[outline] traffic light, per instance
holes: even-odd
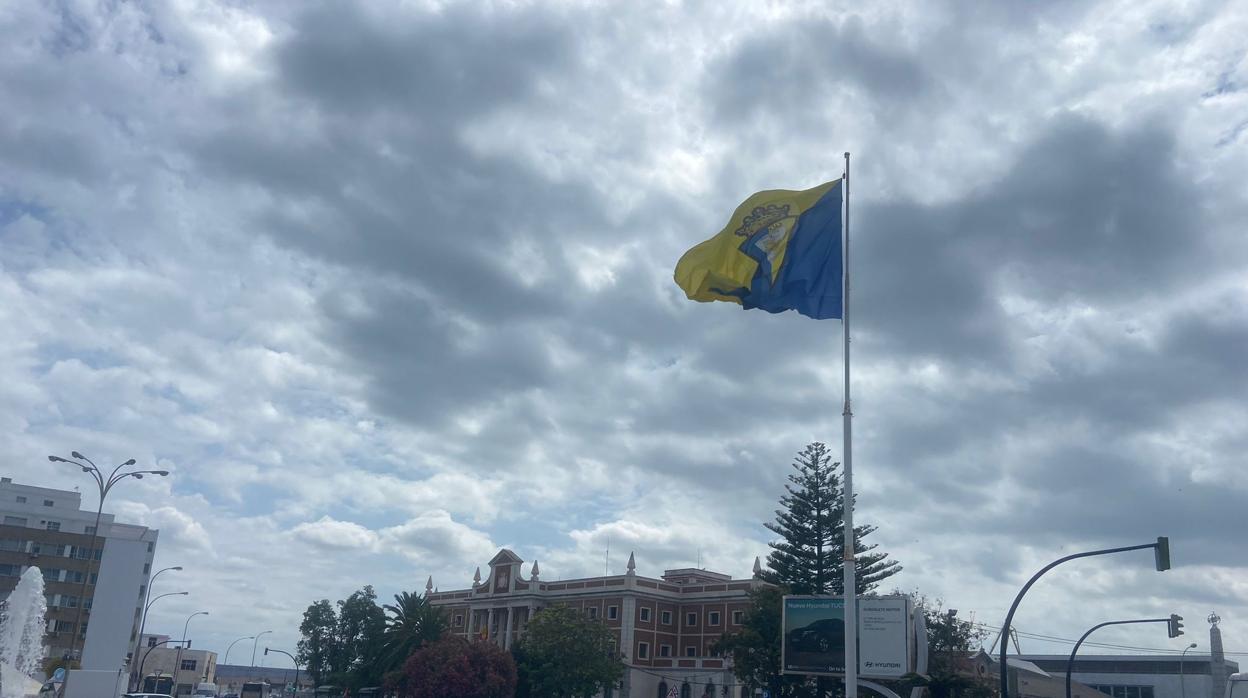
[[[1183,629],[1182,617],[1176,614],[1171,614],[1168,623],[1168,637],[1175,638],[1184,634]]]
[[[269,653],[269,648],[266,647],[264,651],[264,656],[267,656]],[[1173,616],[1172,617],[1173,619]],[[1173,635],[1172,636],[1173,638]]]
[[[1158,537],[1155,549],[1155,561],[1157,571],[1165,571],[1171,569],[1169,545],[1168,537]]]

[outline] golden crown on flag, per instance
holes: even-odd
[[[748,214],[744,217],[742,225],[734,231],[737,236],[749,237],[761,230],[768,228],[786,218],[790,217],[790,204],[770,204],[765,206],[757,206]]]

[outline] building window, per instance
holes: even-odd
[[[73,624],[71,621],[57,620],[54,627],[54,632],[72,632],[73,628]]]
[[[713,611],[708,613],[708,625],[712,626],[716,626],[720,625],[720,612],[716,611]]]
[[[150,571],[150,563],[145,563],[143,569],[143,574],[147,575]]]
[[[1154,698],[1154,686],[1120,685],[1092,685],[1091,688],[1115,698]]]
[[[649,644],[645,642],[641,642],[638,644],[638,648],[637,655],[638,659],[649,659]]]
[[[463,625],[463,614],[456,614],[454,617],[454,626],[458,627]]]
[[[21,570],[19,565],[7,564],[0,564],[0,576],[11,576],[15,577],[20,576]]]
[[[53,500],[45,500],[47,499],[43,500],[43,506],[47,507],[51,507],[55,505],[54,504]]]
[[[181,663],[181,670],[192,671],[196,670],[197,666],[197,660],[191,659],[183,659]]]
[[[152,648],[156,647],[158,640],[156,636],[149,636],[147,639],[147,647]]]
[[[150,553],[154,552],[154,542],[149,542],[147,548],[148,552]]]
[[[659,657],[671,657],[671,645],[660,645],[659,650]]]
[[[591,607],[587,609],[587,617],[592,620],[596,620],[598,617],[598,607]]]
[[[660,681],[657,694],[658,698],[668,698],[668,687],[665,681]]]
[[[694,646],[686,646],[685,657],[697,657],[697,648]]]
[[[94,535],[96,532],[96,526],[85,526],[85,534],[90,535]]]
[[[46,521],[45,526],[46,530],[51,531],[59,531],[61,526],[60,522],[56,521],[52,521],[48,520],[50,521]]]
[[[686,625],[691,627],[697,625],[697,614],[692,612],[686,614]]]
[[[19,526],[23,527],[27,525],[27,520],[25,517],[9,516],[6,515],[3,521],[4,525]]]
[[[661,615],[661,620],[662,624],[667,625],[672,625],[672,611],[663,611]]]
[[[12,539],[0,539],[0,551],[23,551],[26,546],[26,542],[22,540]]]
[[[744,618],[744,612],[740,610],[734,610],[732,613],[732,625],[742,625]]]
[[[16,502],[19,503],[25,503],[27,502],[27,498],[25,496],[19,495],[16,498]]]
[[[651,609],[648,607],[639,607],[639,618],[641,622],[651,622]]]
[[[687,681],[682,684],[680,691],[680,698],[692,698],[691,687]]]
[[[607,606],[607,618],[610,620],[616,620],[618,617],[618,606]]]

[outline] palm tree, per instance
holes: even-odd
[[[383,663],[387,671],[401,668],[406,659],[416,650],[441,638],[449,625],[444,610],[434,606],[425,598],[411,592],[403,592],[395,595],[395,604],[382,606],[387,614],[382,656]]]

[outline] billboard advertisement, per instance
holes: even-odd
[[[877,678],[898,678],[911,671],[909,632],[910,611],[909,600],[903,597],[883,597],[879,598],[859,598],[858,603],[858,638],[860,675]]]
[[[841,597],[821,596],[784,596],[782,638],[782,673],[838,676],[844,673],[845,631],[844,601]],[[858,645],[859,675],[865,678],[897,678],[912,670],[910,654],[910,605],[907,597],[863,597],[858,600]]]

